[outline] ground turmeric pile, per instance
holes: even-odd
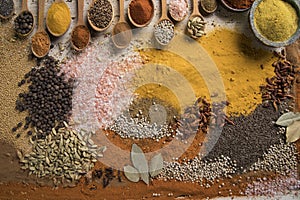
[[[223,82],[227,99],[230,103],[227,113],[233,116],[241,115],[242,114],[246,115],[250,113],[255,109],[257,105],[261,103],[260,85],[265,84],[265,78],[273,76],[273,71],[272,64],[276,59],[273,55],[273,53],[252,47],[252,40],[242,34],[225,29],[217,29],[205,37],[201,38],[198,45],[202,45],[207,52],[201,55],[196,55],[202,59],[202,66],[211,58],[216,65]],[[188,56],[189,60],[184,59],[177,54],[166,51],[152,49],[139,52],[145,59],[148,64],[152,64],[152,70],[155,69],[157,73],[163,69],[159,66],[169,66],[160,74],[167,74],[170,78],[164,80],[163,85],[168,87],[163,87],[159,84],[143,84],[136,91],[140,97],[156,97],[168,102],[177,108],[181,106],[179,101],[190,103],[188,98],[185,94],[187,90],[194,92],[194,96],[205,96],[208,98],[217,95],[210,92],[205,77],[197,72],[191,62],[193,58]],[[150,75],[149,69],[139,70],[139,74],[136,79],[144,79]],[[193,55],[194,48],[189,50],[184,49],[184,54]],[[211,64],[206,66],[207,70],[214,65]],[[179,80],[186,80],[187,82],[178,83]],[[180,48],[187,45],[177,44]],[[156,74],[153,77],[159,78]],[[176,73],[180,75],[176,77]],[[174,91],[178,93],[174,95]]]

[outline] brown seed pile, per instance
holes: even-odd
[[[208,126],[210,125],[213,127],[223,127],[226,122],[232,125],[234,124],[226,115],[223,110],[223,109],[230,104],[227,102],[223,102],[219,103],[215,102],[211,104],[204,98],[200,97],[195,103],[194,105],[187,108],[184,113],[180,120],[177,122],[179,126],[178,131],[179,137],[180,135],[182,139],[186,139],[200,130],[204,133],[208,133]]]
[[[279,59],[279,60],[275,62],[272,64],[274,68],[275,76],[266,79],[267,83],[267,85],[263,86],[261,86],[262,92],[262,97],[264,104],[264,106],[268,106],[270,102],[274,106],[275,110],[278,110],[278,104],[287,99],[287,98],[291,99],[295,98],[291,95],[291,90],[295,77],[295,66],[288,61],[284,59]]]

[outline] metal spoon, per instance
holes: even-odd
[[[18,35],[22,37],[26,37],[33,31],[34,25],[34,18],[32,13],[28,10],[27,1],[28,0],[23,0],[22,2],[22,6],[20,14],[18,16],[22,15],[24,12],[30,12],[28,13],[32,16],[33,20],[33,24],[31,29],[28,33],[24,34],[19,33],[17,32]]]
[[[48,24],[48,20],[46,20],[46,25],[47,29],[51,34],[52,35],[56,37],[57,37],[61,36],[66,33],[69,28],[71,23],[71,19],[70,18],[70,22],[67,29],[66,30],[66,31],[60,34],[55,33],[50,29]],[[54,4],[55,3],[65,3],[63,4],[68,5],[63,1],[65,0],[55,0]],[[69,11],[70,13],[70,10]]]
[[[160,24],[161,23],[166,20],[167,21],[171,24],[173,25],[173,32],[174,30],[174,24],[169,18],[167,15],[167,11],[166,0],[161,0],[161,16],[157,24],[156,25],[156,26]],[[166,43],[162,43],[156,36],[155,34],[155,38],[156,40],[159,44],[165,46],[163,45],[167,45],[171,40],[170,41],[169,40],[167,44]],[[173,37],[172,38],[173,40]]]
[[[50,48],[50,44],[51,42],[49,37],[47,33],[44,28],[44,14],[45,0],[39,0],[38,3],[38,27],[37,31],[33,37],[32,36],[31,41],[35,39],[38,35],[38,34],[42,34],[45,35],[46,39],[47,51],[42,54],[39,53],[41,52],[37,52],[37,50],[32,46],[31,45],[31,49],[33,53],[36,57],[41,58],[45,56],[49,52]]]
[[[128,46],[131,40],[132,36],[132,32],[131,28],[128,24],[125,19],[124,10],[124,0],[120,0],[119,2],[120,12],[120,16],[119,21],[115,26],[113,29],[112,34],[112,40],[116,47],[119,48],[124,48]]]
[[[72,36],[71,42],[72,46],[75,50],[80,51],[84,49],[88,44],[90,39],[90,32],[88,28],[85,24],[83,18],[84,1],[85,0],[79,0],[77,1],[78,9],[78,19],[76,27],[72,30],[71,38]],[[76,46],[73,42],[74,32],[75,34],[76,29],[79,29],[77,28],[81,28],[88,32],[88,39],[84,47],[80,48]]]

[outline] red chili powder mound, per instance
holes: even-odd
[[[240,9],[244,9],[248,8],[252,5],[255,0],[224,0],[225,3],[229,6],[233,8]]]
[[[130,3],[129,8],[130,16],[133,21],[137,24],[141,25],[145,24],[150,21],[153,15],[154,8],[151,0],[134,0]]]

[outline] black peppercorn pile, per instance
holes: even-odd
[[[233,118],[234,126],[230,125],[224,125],[221,135],[212,150],[206,157],[206,159],[213,159],[218,157],[222,155],[227,156],[236,161],[238,171],[242,172],[243,170],[248,168],[252,164],[258,160],[258,158],[262,158],[264,152],[266,152],[269,147],[274,144],[279,144],[280,140],[284,140],[284,135],[278,132],[281,130],[273,123],[279,118],[279,112],[277,112],[271,107],[265,108],[261,105],[259,105],[254,112],[247,116],[242,116]]]
[[[109,24],[113,16],[113,9],[111,3],[107,0],[96,0],[93,5],[88,11],[88,17],[92,24],[101,29],[106,28]]]
[[[44,60],[44,66],[37,68],[33,68],[30,72],[25,75],[24,80],[19,83],[19,87],[26,81],[30,83],[29,87],[28,92],[22,93],[19,94],[19,98],[16,102],[16,109],[21,112],[28,111],[28,115],[25,119],[26,122],[23,129],[27,129],[30,125],[37,128],[37,130],[42,130],[43,133],[39,133],[43,136],[51,132],[52,128],[57,127],[63,127],[63,121],[67,122],[72,108],[72,102],[73,80],[69,78],[68,83],[65,79],[64,74],[59,75],[59,70],[57,67],[57,61],[51,57],[49,57]]]
[[[15,23],[15,31],[19,34],[26,34],[30,32],[32,30],[33,26],[33,18],[32,14],[28,11],[24,11],[19,15],[17,17],[14,21]]]

